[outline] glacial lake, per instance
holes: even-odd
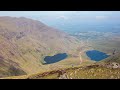
[[[53,56],[46,56],[44,59],[44,60],[46,63],[44,64],[50,64],[58,62],[67,58],[69,56],[65,53],[60,53],[58,54],[57,54]]]
[[[89,50],[91,51],[87,51],[86,54],[91,60],[98,61],[102,60],[110,56],[106,54],[106,53],[95,50]]]

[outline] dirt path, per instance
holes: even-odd
[[[81,52],[79,52],[80,64],[81,64],[83,60],[82,59]]]
[[[87,42],[81,42],[81,46],[79,54],[80,64],[83,62],[82,56],[83,52],[84,52],[89,49],[86,48],[90,47],[92,50],[93,48],[89,46],[89,38],[85,41]]]

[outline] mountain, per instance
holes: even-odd
[[[0,77],[11,76],[22,75],[29,74],[37,72],[41,68],[43,60],[44,57],[50,55],[54,55],[58,53],[66,53],[69,55],[73,55],[78,53],[78,50],[80,46],[80,44],[79,40],[74,37],[67,34],[52,27],[50,27],[46,25],[39,21],[30,19],[23,17],[15,18],[17,17],[10,17],[6,16],[4,17],[0,17]]]

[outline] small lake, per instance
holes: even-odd
[[[58,54],[57,54],[53,56],[46,56],[44,59],[44,60],[46,63],[44,64],[50,64],[58,62],[67,58],[69,56],[65,53],[60,53]]]
[[[95,50],[89,50],[91,51],[87,51],[86,54],[91,60],[98,61],[102,60],[110,56],[106,54],[106,53]]]

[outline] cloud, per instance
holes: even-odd
[[[106,19],[108,17],[106,16],[96,16],[95,18],[98,20]]]
[[[66,20],[69,18],[63,15],[62,16],[58,16],[57,19],[61,19]]]

